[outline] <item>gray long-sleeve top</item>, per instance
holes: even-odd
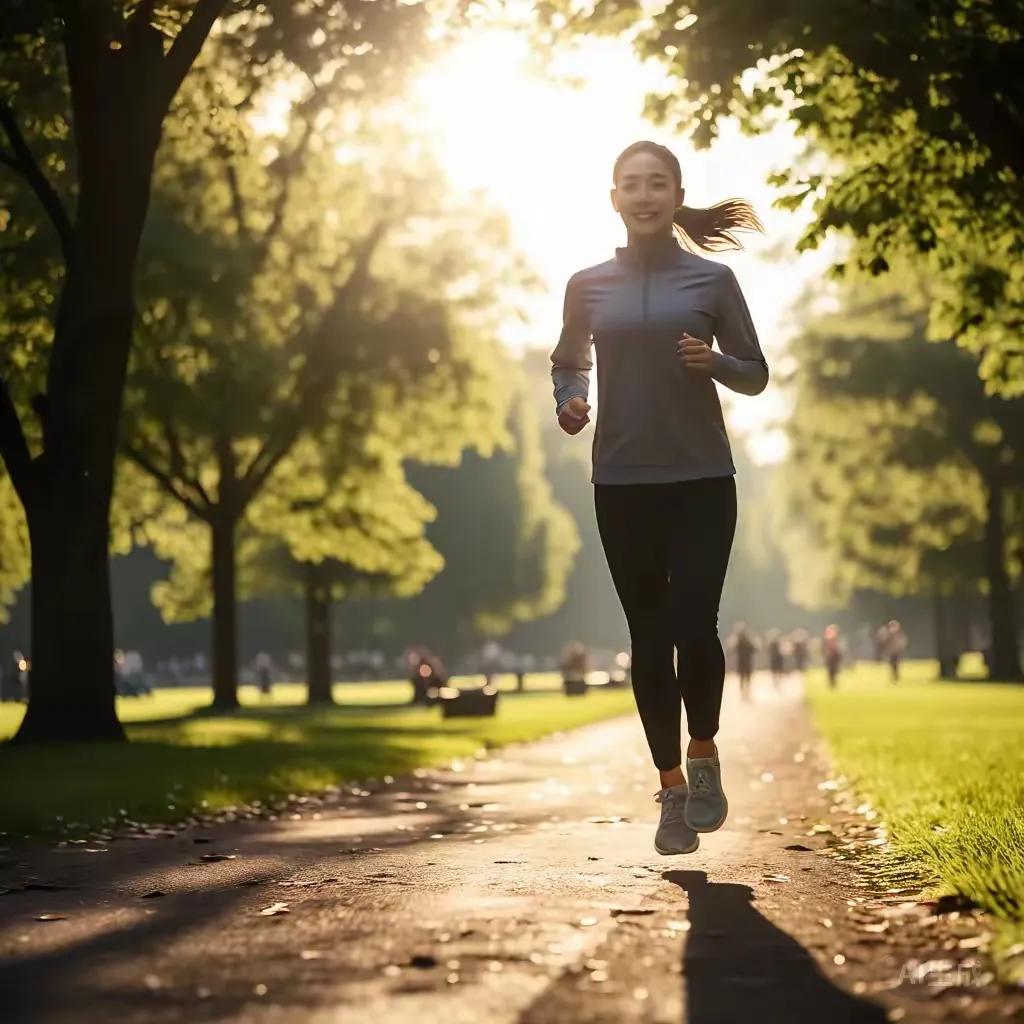
[[[593,449],[593,483],[598,484],[662,483],[734,474],[735,469],[715,381],[739,393],[756,395],[766,388],[769,372],[745,301],[731,268],[682,249],[673,236],[667,236],[645,254],[631,247],[618,248],[614,259],[576,273],[567,283],[561,337],[551,356],[556,410],[574,396],[588,398],[592,344],[596,352],[599,398]],[[708,344],[718,343],[711,375],[685,367],[676,349],[684,331]]]

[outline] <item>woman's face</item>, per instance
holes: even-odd
[[[630,236],[649,237],[670,232],[675,211],[683,202],[683,191],[676,186],[671,170],[667,164],[653,153],[639,152],[628,157],[621,165],[611,195],[613,207],[620,215]]]

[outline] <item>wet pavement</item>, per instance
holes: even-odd
[[[725,827],[689,856],[661,857],[652,848],[657,783],[636,717],[615,720],[404,778],[369,781],[324,797],[297,802],[284,814],[92,842],[11,850],[0,871],[0,1019],[6,1022],[232,1022],[514,1024],[645,1021],[672,1024],[1024,1020],[1024,1000],[997,987],[979,955],[978,923],[936,914],[915,883],[885,888],[859,865],[856,854],[885,840],[872,810],[843,800],[812,730],[795,679],[781,691],[756,679],[754,704],[741,704],[730,689],[719,740],[731,813]]]

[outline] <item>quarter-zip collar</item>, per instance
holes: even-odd
[[[616,257],[618,261],[629,266],[648,269],[673,265],[677,260],[679,254],[682,250],[672,233],[659,237],[648,246],[642,249],[634,245],[616,248]]]

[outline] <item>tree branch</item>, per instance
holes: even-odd
[[[11,152],[2,151],[3,162],[22,175],[33,190],[57,231],[66,263],[71,261],[73,250],[73,229],[71,221],[58,194],[36,160],[18,125],[12,109],[5,100],[0,100],[0,121],[11,147]]]
[[[296,387],[292,402],[278,414],[268,429],[264,444],[248,466],[239,483],[247,501],[257,493],[283,458],[288,454],[313,414],[317,412],[323,398],[334,386],[339,370],[336,366],[325,373],[321,368],[313,369],[312,354],[324,344],[330,333],[330,326],[334,324],[352,298],[365,287],[371,260],[384,235],[391,226],[390,220],[381,220],[357,246],[354,266],[348,278],[336,291],[333,301],[312,331],[307,347],[307,358]]]
[[[123,454],[160,484],[167,493],[179,502],[189,511],[198,518],[204,521],[209,521],[209,510],[200,506],[186,494],[179,491],[173,478],[157,466],[155,462],[140,448],[134,445],[129,444],[122,447]]]
[[[185,460],[179,439],[172,421],[168,418],[161,418],[161,426],[168,449],[171,466],[171,473],[187,487],[197,494],[200,500],[208,509],[213,505],[207,492],[197,476],[192,478],[186,471]]]
[[[238,226],[239,237],[247,243],[252,242],[252,234],[247,225],[245,215],[245,204],[240,190],[237,172],[233,164],[229,153],[222,151],[221,156],[224,162],[224,167],[231,198],[232,211]]]
[[[200,52],[214,24],[227,5],[227,0],[197,0],[190,18],[180,30],[164,60],[166,99],[168,106]]]
[[[31,494],[32,459],[20,420],[4,380],[0,376],[0,453],[16,492],[27,511]]]

